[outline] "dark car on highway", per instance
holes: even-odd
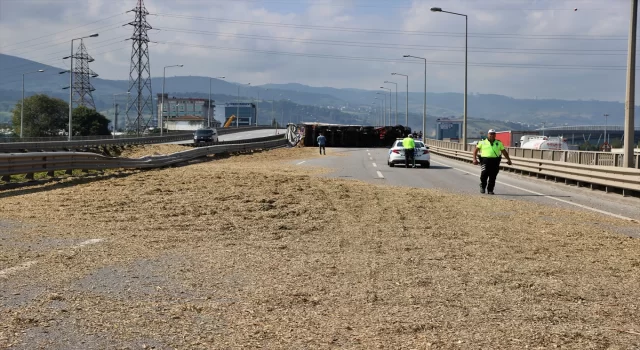
[[[218,141],[218,134],[216,129],[214,128],[204,128],[200,129],[197,129],[195,133],[194,134],[194,143],[206,142],[210,142],[217,143]]]

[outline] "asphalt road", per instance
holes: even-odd
[[[260,130],[255,130],[235,133],[222,135],[219,136],[219,141],[232,141],[270,136],[275,134],[275,129],[264,129]],[[165,144],[192,144],[194,140],[184,140],[182,141],[169,142]],[[278,129],[278,134],[284,134],[287,129]]]
[[[431,169],[396,167],[392,168],[387,165],[387,149],[368,149],[328,148],[326,157],[296,161],[298,166],[319,166],[337,169],[329,176],[334,177],[356,179],[374,183],[421,188],[444,189],[448,191],[476,196],[489,196],[479,193],[479,181],[480,167],[431,154]],[[632,219],[640,222],[640,198],[624,197],[619,194],[597,191],[529,177],[501,171],[498,176],[495,191],[495,197],[506,199],[524,200],[546,205],[551,211],[555,207],[589,211],[597,215],[601,214],[615,217]],[[640,238],[640,226],[631,234]],[[342,156],[330,156],[333,154],[342,153]]]

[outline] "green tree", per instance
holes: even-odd
[[[72,123],[74,136],[110,135],[110,131],[108,127],[110,120],[95,110],[83,106],[79,106],[73,110],[73,118]]]
[[[67,128],[68,124],[68,105],[65,101],[42,94],[37,94],[24,99],[23,137],[39,137],[56,136]],[[12,111],[12,120],[13,128],[16,134],[20,135],[22,104],[20,100],[16,105]]]

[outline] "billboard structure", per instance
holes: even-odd
[[[462,137],[462,129],[463,121],[454,119],[444,118],[438,118],[436,121],[436,139],[441,140],[445,139],[458,140]]]

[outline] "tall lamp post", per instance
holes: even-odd
[[[467,75],[467,71],[468,41],[468,16],[464,14],[446,11],[442,10],[442,8],[436,7],[432,7],[431,10],[433,12],[439,12],[446,13],[459,16],[463,16],[465,19],[465,67],[464,90],[464,102],[463,121],[462,142],[466,150],[467,140]]]
[[[86,38],[95,37],[99,36],[98,32],[90,35],[73,39],[71,41],[71,47],[70,56],[63,57],[63,59],[70,59],[70,66],[69,73],[70,77],[69,88],[69,119],[68,124],[69,122],[68,129],[69,134],[68,137],[68,141],[72,141],[72,109],[73,101],[72,103],[73,87],[73,57],[74,59],[73,50],[73,42],[76,40],[80,40]]]
[[[41,69],[40,70],[22,73],[22,95],[21,108],[20,129],[20,138],[23,138],[23,122],[24,112],[25,86],[24,88],[25,84],[24,82],[25,80],[24,76],[29,74],[36,73],[40,73],[45,71]]]
[[[113,94],[114,115],[114,117],[113,135],[112,135],[114,139],[117,128],[117,122],[118,114],[116,102],[116,96],[123,95],[128,95],[131,93],[127,91],[128,92],[123,93],[119,93]]]
[[[209,127],[211,127],[211,82],[213,78],[211,76],[209,79],[209,95],[207,112],[208,126]],[[217,79],[225,79],[224,75],[223,77],[214,77]]]
[[[382,104],[382,115],[381,126],[385,126],[386,122],[386,96],[384,93],[380,92],[376,93],[379,95],[382,95],[382,100],[381,98]]]
[[[628,44],[627,71],[626,91],[625,112],[624,139],[623,152],[623,163],[624,167],[632,168],[634,164],[634,128],[635,106],[635,77],[636,55],[636,40],[637,20],[638,0],[631,0],[631,16],[629,29]]]
[[[409,76],[404,74],[396,73],[390,73],[393,75],[397,75],[404,76],[406,79],[406,113],[405,126],[408,126],[408,103],[409,85]]]
[[[605,120],[604,137],[604,142],[607,143],[608,143],[607,140],[607,126],[608,122],[607,120],[609,115],[608,114],[604,114]]]
[[[237,103],[236,122],[236,126],[238,129],[239,125],[239,112],[240,94],[240,86],[242,85],[246,85],[248,86],[252,83],[247,83],[245,84],[239,84],[237,87],[238,91],[237,94]]]
[[[164,128],[163,125],[164,103],[165,87],[166,68],[175,67],[183,67],[183,65],[182,64],[179,64],[175,65],[165,66],[163,70],[163,79],[162,88],[161,105],[161,109],[159,118],[160,130],[160,134],[162,137]]]
[[[395,125],[398,125],[398,112],[397,107],[398,107],[397,103],[398,93],[398,88],[397,83],[388,81],[383,82],[389,84],[394,84],[395,86]]]
[[[423,143],[426,139],[427,132],[426,127],[426,80],[427,62],[426,58],[419,57],[410,55],[405,55],[402,57],[409,58],[413,58],[420,59],[424,60],[424,92],[423,113]]]
[[[374,114],[374,126],[377,126],[379,122],[380,116],[380,111],[379,109],[376,101],[380,100],[379,99],[377,96],[374,100],[373,104],[375,105]]]
[[[388,123],[391,124],[391,113],[392,115],[391,109],[392,101],[391,103],[392,97],[391,98],[392,89],[381,86],[381,87],[379,88],[384,89],[389,91],[389,103],[388,108],[389,112],[388,117]]]

